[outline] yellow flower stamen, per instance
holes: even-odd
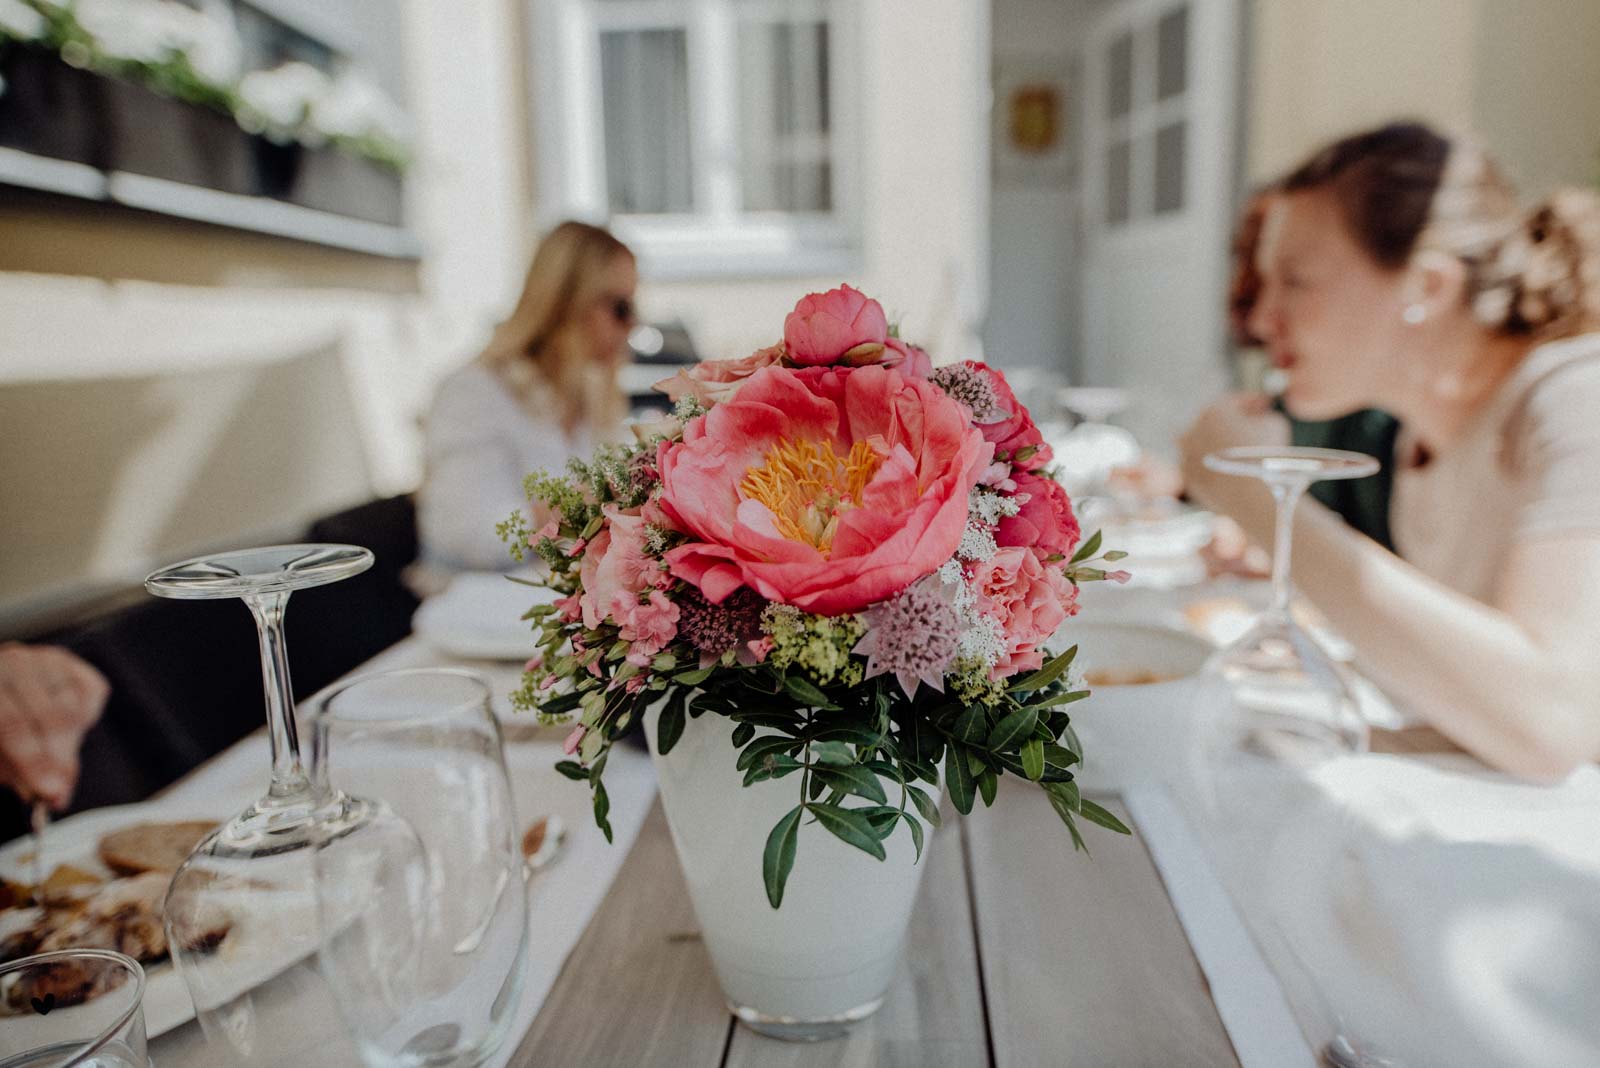
[[[846,456],[840,457],[831,441],[781,441],[769,450],[760,466],[747,469],[739,487],[744,498],[759,501],[772,513],[778,530],[787,538],[812,545],[826,557],[830,553],[840,514],[860,504],[862,493],[881,464],[881,458],[865,441],[857,441]]]

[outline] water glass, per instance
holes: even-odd
[[[326,856],[340,858],[340,867],[318,872],[325,939],[319,956],[348,1026],[369,1065],[480,1065],[502,1043],[518,1002],[524,969],[527,915],[516,819],[498,724],[491,712],[489,687],[473,673],[442,668],[386,672],[353,681],[331,693],[314,713],[316,760],[355,792],[383,798],[420,838],[425,861],[422,886],[395,888],[395,908],[362,907],[370,877],[353,851]],[[421,914],[421,943],[412,942],[411,912]]]
[[[34,955],[0,966],[0,1068],[149,1068],[142,1003],[146,976],[137,961],[110,950],[76,949]]]

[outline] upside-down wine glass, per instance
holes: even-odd
[[[1215,655],[1208,668],[1227,682],[1232,696],[1230,715],[1220,726],[1225,746],[1288,764],[1305,765],[1336,754],[1366,751],[1369,732],[1346,673],[1292,617],[1290,577],[1293,519],[1296,506],[1310,485],[1322,480],[1363,478],[1376,473],[1380,464],[1373,457],[1348,451],[1297,447],[1251,447],[1229,448],[1204,457],[1206,467],[1221,473],[1264,481],[1276,502],[1271,604],[1238,639]]]
[[[367,570],[374,560],[369,550],[349,545],[288,545],[228,552],[186,561],[153,573],[145,582],[151,594],[178,599],[242,598],[257,623],[271,755],[271,784],[264,795],[202,840],[175,874],[164,906],[169,952],[190,993],[207,1042],[222,1063],[233,1065],[360,1064],[358,1054],[316,963],[325,930],[319,920],[318,875],[331,852],[343,876],[362,880],[361,892],[351,896],[390,918],[389,929],[401,932],[389,950],[393,969],[403,970],[416,942],[392,917],[417,915],[426,880],[421,848],[414,831],[381,802],[354,798],[328,786],[325,765],[302,763],[283,627],[286,604],[292,591],[342,580]]]

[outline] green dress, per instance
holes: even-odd
[[[1333,420],[1309,422],[1290,419],[1294,445],[1350,450],[1376,457],[1382,465],[1378,473],[1363,479],[1322,482],[1311,487],[1312,495],[1340,515],[1351,526],[1388,548],[1393,549],[1389,526],[1389,510],[1393,473],[1393,454],[1399,423],[1391,416],[1378,410],[1363,410]]]

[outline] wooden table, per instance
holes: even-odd
[[[550,1065],[635,1065],[794,1068],[809,1066],[948,1068],[1047,1066],[1232,1066],[1238,1063],[1199,967],[1149,855],[1139,841],[1089,829],[1092,857],[1074,853],[1065,830],[1040,791],[1004,781],[995,805],[963,819],[950,812],[931,841],[907,954],[882,1009],[843,1039],[809,1045],[780,1042],[736,1026],[717,985],[658,800],[613,886],[510,1062],[516,1068]]]

